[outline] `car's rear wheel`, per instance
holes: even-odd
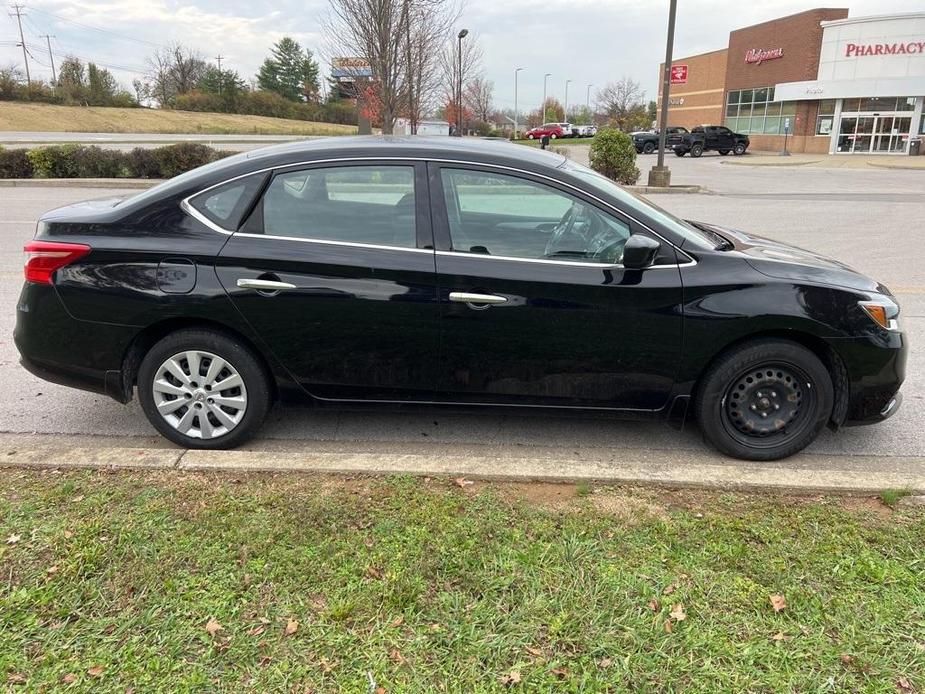
[[[234,447],[251,437],[260,427],[270,406],[270,383],[263,367],[251,350],[236,340],[217,332],[201,329],[186,329],[168,335],[153,346],[143,359],[138,372],[138,390],[140,403],[151,424],[164,436],[173,442],[188,448],[221,449]]]
[[[691,147],[690,154],[692,158],[698,158],[702,155],[703,151],[702,145],[696,144]]]
[[[744,143],[739,143],[735,145],[735,146],[733,151],[735,155],[739,156],[743,155],[746,151],[747,147]]]
[[[815,354],[801,345],[784,340],[764,339],[743,344],[722,355],[709,369],[700,382],[695,402],[695,412],[706,440],[721,452],[737,458],[764,461],[784,458],[799,452],[815,439],[830,417],[834,400],[832,380],[825,366]]]
[[[646,142],[644,145],[643,149],[643,153],[646,154],[651,154],[655,150],[655,146],[654,143],[650,142]]]
[[[721,156],[726,156],[729,154],[730,150],[726,149],[720,149],[718,151]]]
[[[685,151],[677,149],[674,150],[675,155],[679,157],[683,157],[685,155]]]

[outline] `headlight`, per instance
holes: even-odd
[[[881,327],[887,330],[896,331],[900,331],[899,320],[900,309],[897,303],[885,298],[869,301],[859,301],[859,305],[869,317]]]

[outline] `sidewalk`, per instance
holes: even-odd
[[[781,156],[775,152],[754,151],[742,157],[728,157],[722,160],[721,164],[743,166],[810,166],[824,168],[839,168],[858,169],[871,168],[917,170],[925,170],[925,156],[855,155],[840,154],[842,155],[793,153],[789,156]]]

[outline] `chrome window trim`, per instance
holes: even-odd
[[[436,255],[440,256],[463,257],[474,259],[497,260],[549,264],[607,269],[627,269],[621,264],[558,260],[538,258],[526,258],[510,256],[501,256],[455,251],[436,251]],[[661,269],[675,269],[688,266],[695,265],[696,261],[686,263],[676,264],[652,265],[642,269],[648,270]]]
[[[434,254],[434,249],[398,246],[382,245],[320,239],[295,237],[264,234],[257,234],[242,232],[236,232],[234,236],[258,239],[271,239],[276,240],[339,246],[379,250],[400,251],[405,251],[430,254]]]
[[[587,267],[624,268],[618,264],[585,263],[581,262],[482,255],[455,251],[436,251],[425,249],[357,243],[351,242],[260,234],[249,234],[226,229],[210,221],[190,203],[191,199],[218,187],[242,178],[262,173],[286,170],[292,168],[332,163],[355,162],[432,162],[442,164],[457,164],[476,167],[485,167],[537,177],[568,188],[592,199],[606,208],[636,223],[688,259],[686,262],[668,265],[651,266],[647,269],[687,267],[697,265],[697,261],[678,246],[633,216],[591,193],[581,188],[547,175],[506,165],[467,160],[394,156],[340,157],[279,164],[241,174],[214,184],[183,198],[180,205],[183,210],[214,231],[226,235],[237,235],[253,238],[264,238],[278,240],[289,240],[355,247],[407,251],[420,251],[439,254],[460,255],[471,257],[510,260],[525,262],[575,265]]]

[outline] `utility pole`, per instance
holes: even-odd
[[[666,44],[666,54],[662,78],[662,98],[660,118],[658,158],[657,164],[651,168],[648,177],[648,186],[668,187],[670,183],[670,170],[664,163],[670,87],[671,83],[671,71],[677,0],[670,0],[667,37]]]
[[[52,74],[52,86],[56,85],[57,80],[54,60],[52,50],[50,43],[50,38],[55,37],[50,35],[42,35],[41,38],[46,38],[48,52],[51,64]]]
[[[218,72],[218,77],[219,85],[218,83],[219,95],[223,94],[222,93],[223,81],[222,60],[226,57],[219,54],[214,58],[217,62]]]
[[[525,68],[517,67],[514,72],[514,139],[517,140],[518,126],[518,73]]]
[[[27,87],[31,92],[31,79],[29,67],[27,50],[22,29],[21,16],[24,7],[19,4],[13,4],[13,12],[10,16],[16,15],[21,40],[20,44],[22,48],[25,68],[27,79]]]
[[[547,82],[548,78],[553,75],[550,73],[546,73],[544,76],[543,99],[541,110],[541,118],[542,124],[546,122],[546,112],[547,90]]]

